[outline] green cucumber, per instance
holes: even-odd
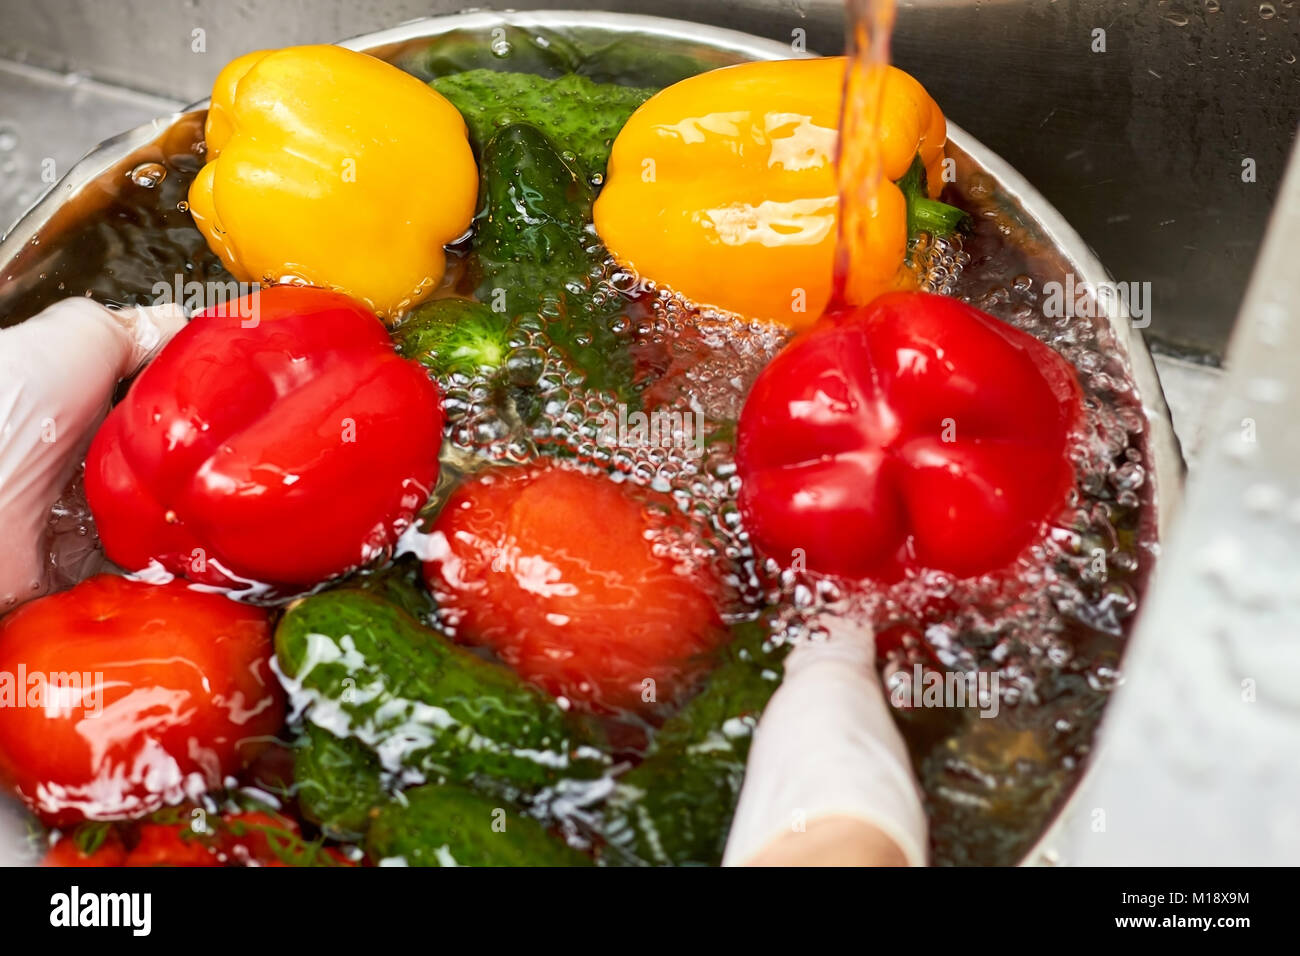
[[[657,91],[598,82],[576,74],[548,78],[527,73],[475,69],[435,79],[430,85],[455,105],[465,119],[472,145],[478,154],[497,130],[514,123],[528,123],[538,128],[557,145],[574,156],[588,181],[605,174],[612,142],[633,112]]]
[[[433,620],[435,604],[424,583],[422,563],[412,555],[406,554],[398,557],[388,564],[377,569],[359,572],[347,578],[339,585],[340,589],[358,590],[376,595],[404,610],[419,622],[427,624]]]
[[[376,814],[365,841],[366,852],[372,862],[418,866],[590,866],[593,860],[549,833],[541,824],[467,788],[453,785],[424,785],[407,791]]]
[[[525,683],[512,672],[452,643],[444,635],[421,624],[402,608],[374,594],[345,588],[314,595],[291,605],[276,629],[275,644],[278,666],[294,703],[307,720],[341,737],[356,738],[375,754],[384,770],[410,780],[469,783],[519,799],[567,778],[598,777],[607,762],[588,742],[584,727],[547,694]]]
[[[524,328],[521,315],[513,318],[471,299],[443,298],[423,304],[411,312],[393,332],[393,340],[401,356],[418,361],[445,389],[459,386],[463,379],[485,381],[492,390],[492,399],[499,409],[510,409],[514,417],[529,427],[539,420],[544,400],[538,386],[546,365],[547,340],[542,330]]]
[[[383,770],[376,755],[356,738],[336,736],[329,731],[310,723],[305,727],[305,736],[296,746],[294,767],[295,789],[299,807],[304,817],[319,826],[323,834],[331,839],[348,841],[360,838],[368,829],[373,811],[388,801]]]
[[[660,729],[645,760],[620,778],[604,810],[604,834],[616,861],[658,865],[716,865],[720,862],[744,776],[753,730],[781,678],[786,646],[769,647],[767,623],[761,620],[736,626],[736,634],[704,688]]]
[[[480,195],[469,271],[477,299],[493,311],[540,328],[591,388],[613,393],[628,403],[634,401],[634,368],[627,335],[615,330],[618,318],[626,312],[627,300],[610,285],[614,266],[603,244],[589,227],[592,189],[538,127],[515,123],[499,129],[483,148]]]
[[[504,365],[511,350],[511,322],[504,313],[493,312],[486,304],[467,299],[443,298],[418,306],[393,332],[393,339],[400,355],[418,361],[440,381],[455,375],[474,376],[481,373],[493,374]]]

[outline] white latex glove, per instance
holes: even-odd
[[[723,865],[743,865],[788,833],[798,833],[821,818],[848,818],[863,821],[893,840],[909,865],[926,865],[927,823],[905,745],[894,723],[874,665],[874,637],[870,629],[843,619],[823,619],[830,638],[797,646],[786,659],[784,679],[762,715],[749,754],[745,779],[726,847]]]
[[[186,323],[182,307],[174,304],[114,311],[83,297],[59,301],[26,321],[0,331],[0,526],[4,531],[5,544],[0,550],[0,613],[48,590],[45,533],[51,507],[70,481],[108,407],[117,383],[140,367]]]

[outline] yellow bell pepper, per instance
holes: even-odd
[[[834,164],[846,60],[838,57],[750,63],[716,70],[683,80],[652,97],[631,117],[613,144],[606,183],[594,207],[595,229],[615,256],[642,276],[670,288],[694,302],[798,328],[819,317],[831,296],[839,203]],[[918,158],[925,170],[929,202],[941,192],[946,126],[944,115],[917,80],[891,66],[884,81],[880,139],[881,160],[887,181],[878,195],[880,229],[873,230],[869,254],[891,273],[901,268],[906,252],[911,206],[894,182],[907,176]]]
[[[227,268],[240,280],[268,283],[298,281],[340,290],[366,303],[381,316],[395,316],[433,292],[445,272],[444,245],[467,231],[475,209],[478,177],[463,118],[453,105],[423,82],[376,58],[335,46],[306,46],[250,53],[229,63],[217,77],[205,129],[207,162],[191,185],[188,204],[198,227]]]

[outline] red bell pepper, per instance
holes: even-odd
[[[426,499],[437,477],[443,418],[440,392],[417,364],[398,357],[381,322],[368,310],[341,294],[315,288],[275,286],[235,303],[201,312],[167,346],[108,417],[91,444],[86,464],[86,494],[108,557],[132,571],[156,560],[172,573],[224,587],[239,579],[292,587],[306,587],[357,566],[394,541]]]
[[[1074,477],[1066,446],[1081,417],[1081,392],[1072,368],[1059,354],[1034,338],[952,298],[917,291],[885,294],[867,306],[831,312],[788,346],[759,374],[741,414],[737,451],[742,517],[756,547],[779,563],[851,578],[895,579],[908,569],[937,569],[965,577],[993,571],[1013,560],[1042,530],[1042,523],[1065,504]]]

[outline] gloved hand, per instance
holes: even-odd
[[[5,532],[5,547],[0,550],[0,614],[48,590],[45,532],[52,506],[71,479],[110,404],[116,383],[139,368],[186,323],[182,307],[172,304],[115,311],[84,298],[60,300],[26,321],[0,331],[0,526]]]
[[[874,664],[874,636],[869,627],[826,616],[820,623],[830,633],[827,640],[811,641],[792,650],[786,660],[784,681],[769,703],[754,734],[743,787],[724,855],[724,866],[773,861],[772,847],[780,842],[779,858],[809,864],[820,862],[864,862],[848,852],[825,854],[827,832],[846,833],[857,846],[870,846],[872,838],[889,851],[881,835],[894,844],[908,865],[925,865],[928,827],[904,743],[893,721]]]

